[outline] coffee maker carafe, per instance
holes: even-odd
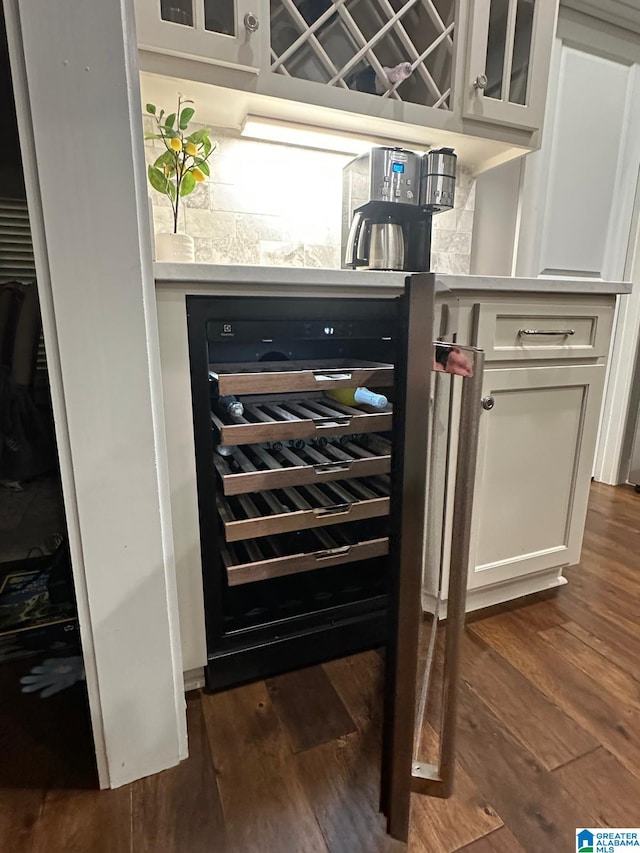
[[[422,156],[414,152],[399,148],[374,148],[345,165],[343,176],[342,244],[344,268],[381,270],[426,271],[430,270],[431,240],[431,220],[434,213],[452,208],[454,198],[456,157],[451,149],[432,151]]]

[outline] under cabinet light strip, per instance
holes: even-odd
[[[398,144],[384,139],[376,139],[353,135],[328,132],[313,126],[288,122],[248,115],[241,129],[241,136],[248,138],[253,138],[273,142],[355,155],[366,152],[376,145]]]

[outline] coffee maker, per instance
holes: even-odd
[[[345,166],[343,172],[342,245],[342,268],[417,272],[430,270],[432,215],[453,208],[455,192],[456,156],[452,149],[446,148],[430,151],[423,155],[401,148],[379,147],[359,156]]]

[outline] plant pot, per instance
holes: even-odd
[[[176,233],[160,232],[155,235],[156,256],[156,260],[162,262],[185,263],[193,263],[195,259],[194,250],[194,241],[192,237],[186,234]]]

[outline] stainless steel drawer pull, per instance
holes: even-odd
[[[574,329],[549,330],[527,329],[520,329],[518,333],[519,336],[560,336],[564,337],[568,336],[572,336],[576,333]]]
[[[324,560],[343,556],[349,553],[351,549],[351,545],[345,545],[314,552],[313,555],[316,560]]]
[[[319,475],[325,473],[332,473],[346,471],[350,469],[353,463],[351,462],[338,463],[329,462],[325,463],[321,463],[314,466],[315,473]]]
[[[320,371],[312,371],[314,378],[318,381],[328,381],[333,380],[337,381],[346,380],[350,380],[353,375],[349,372],[337,371],[331,372],[318,370]]]
[[[328,418],[316,419],[313,422],[316,429],[324,429],[338,427],[348,427],[351,421],[348,417],[344,418],[336,417],[337,418],[327,417]]]
[[[345,503],[325,507],[315,508],[313,511],[315,516],[326,516],[336,514],[344,514],[349,512],[354,504],[351,503]]]

